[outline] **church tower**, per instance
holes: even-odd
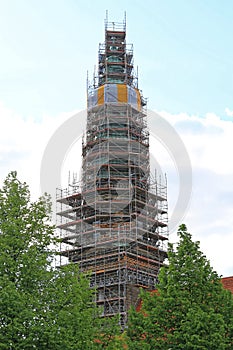
[[[91,272],[91,286],[97,289],[96,302],[103,309],[103,316],[108,317],[119,314],[122,328],[126,327],[128,310],[131,305],[136,306],[140,287],[151,291],[156,288],[158,272],[166,257],[166,243],[168,238],[167,219],[167,193],[166,184],[162,185],[150,174],[149,134],[147,126],[146,101],[138,87],[138,82],[133,63],[133,45],[126,43],[126,20],[120,23],[105,21],[105,42],[99,45],[98,60],[98,70],[92,84],[88,84],[87,99],[87,124],[82,146],[82,175],[79,185],[74,187],[70,190],[58,190],[57,194],[58,212],[58,225],[65,248],[60,253],[70,261],[78,263],[81,271]]]

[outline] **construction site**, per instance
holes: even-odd
[[[149,132],[147,126],[147,102],[138,86],[138,79],[133,62],[133,46],[126,44],[126,19],[121,23],[110,22],[106,18],[105,25],[105,42],[99,45],[98,60],[98,70],[92,82],[87,86],[87,122],[82,144],[82,164],[81,179],[72,183],[67,189],[57,189],[57,224],[62,242],[61,247],[61,257],[65,257],[67,261],[78,263],[81,271],[91,273],[91,287],[96,288],[96,302],[101,309],[104,317],[118,315],[121,326],[125,328],[127,324],[127,311],[131,305],[137,306],[140,288],[154,290],[158,281],[158,272],[167,256],[168,225],[167,202],[167,184],[150,171]]]

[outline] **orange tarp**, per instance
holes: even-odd
[[[97,91],[98,91],[97,104],[99,105],[104,104],[104,86],[100,86],[102,87],[99,87]]]
[[[119,84],[117,84],[118,98],[118,102],[121,103],[127,103],[128,101],[127,85]]]

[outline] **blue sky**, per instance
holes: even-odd
[[[232,36],[232,17],[233,5],[231,1],[187,1],[183,0],[151,1],[86,1],[70,0],[64,1],[8,0],[0,2],[0,30],[1,56],[0,60],[1,96],[5,103],[27,116],[33,115],[39,118],[43,112],[52,114],[74,109],[78,106],[85,108],[85,90],[87,69],[92,75],[93,67],[97,60],[98,43],[104,40],[104,21],[106,8],[109,10],[109,20],[122,21],[125,10],[127,14],[127,40],[134,43],[135,55],[135,62],[139,67],[139,83],[149,101],[149,108],[165,109],[171,112],[184,112],[202,114],[213,111],[225,118],[224,108],[232,105],[233,79],[233,48],[231,44]]]
[[[213,266],[221,275],[233,275],[233,265],[231,248],[233,244],[233,217],[232,213],[233,195],[233,164],[231,151],[233,147],[233,65],[232,24],[233,3],[229,0],[218,1],[214,0],[118,1],[40,0],[0,0],[0,180],[4,178],[10,170],[18,170],[20,177],[28,182],[35,197],[39,195],[40,182],[39,178],[41,159],[46,145],[58,127],[76,112],[86,108],[86,83],[87,69],[92,76],[94,66],[97,62],[98,44],[104,41],[104,27],[105,11],[109,10],[109,21],[122,21],[125,10],[127,14],[127,43],[134,43],[134,62],[139,68],[139,85],[148,101],[148,108],[156,111],[166,119],[179,134],[189,154],[193,170],[193,191],[189,209],[184,220],[196,239],[200,239],[202,249],[210,259]],[[177,193],[178,180],[174,162],[165,151],[160,151],[156,158],[163,171],[168,174],[169,211],[172,212]],[[77,154],[78,146],[67,158],[63,173],[66,179],[69,167],[75,163],[74,158],[80,165],[80,158]],[[172,232],[171,239],[176,240]]]

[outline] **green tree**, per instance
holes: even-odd
[[[169,264],[160,269],[158,289],[156,293],[141,292],[142,310],[138,313],[131,309],[128,332],[129,342],[129,349],[161,349],[165,350],[171,349],[196,350],[207,349],[216,350],[233,349],[233,301],[232,294],[223,288],[220,279],[215,271],[211,267],[209,262],[200,250],[199,242],[193,242],[190,233],[188,233],[185,225],[180,225],[178,232],[180,240],[175,250],[172,244],[169,244],[168,255]]]
[[[16,171],[8,175],[0,192],[0,350],[38,349],[42,350],[71,349],[89,350],[97,347],[95,340],[98,336],[99,326],[99,319],[97,309],[93,303],[94,291],[89,288],[89,277],[80,273],[77,266],[71,264],[59,269],[51,268],[51,262],[54,257],[54,253],[51,248],[57,241],[54,234],[54,226],[50,224],[50,200],[45,196],[34,202],[30,202],[30,193],[27,185],[18,181]]]
[[[121,316],[117,315],[113,317],[102,318],[102,324],[101,326],[102,332],[99,333],[98,340],[98,349],[117,350],[121,350],[126,348],[126,334],[121,332],[121,329],[119,325],[120,321],[120,317]]]

